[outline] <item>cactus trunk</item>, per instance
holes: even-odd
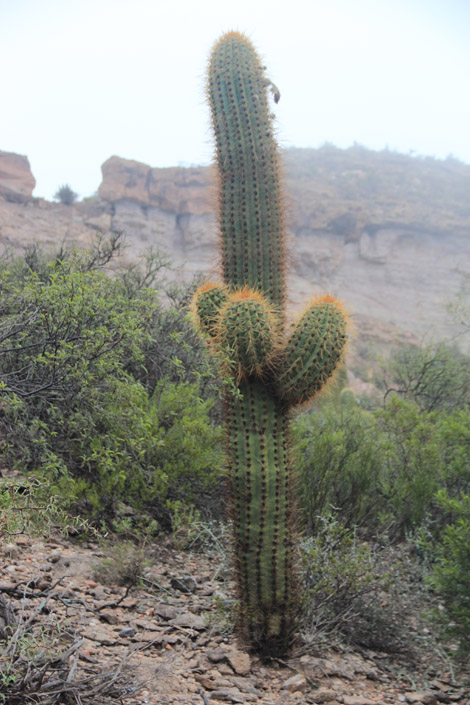
[[[294,627],[295,612],[293,471],[288,458],[288,410],[316,394],[341,361],[346,334],[343,312],[339,303],[328,296],[312,302],[287,341],[283,341],[285,290],[284,230],[277,146],[274,139],[266,89],[270,84],[260,60],[248,39],[239,33],[232,32],[223,36],[215,46],[209,63],[209,96],[216,141],[220,191],[219,214],[224,284],[206,283],[195,293],[193,310],[202,330],[208,335],[215,350],[222,353],[225,373],[234,379],[238,394],[226,393],[228,450],[239,596],[239,627],[245,641],[266,657],[282,657],[288,650]]]
[[[228,450],[235,536],[235,551],[240,600],[239,627],[246,641],[268,656],[284,655],[292,631],[293,605],[292,570],[292,538],[290,529],[292,522],[292,508],[287,441],[287,420],[284,408],[263,381],[249,380],[239,384],[240,397],[229,396],[227,403]]]

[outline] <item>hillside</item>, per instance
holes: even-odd
[[[290,304],[297,306],[314,294],[328,290],[344,299],[355,320],[360,340],[389,343],[397,337],[423,336],[450,337],[457,331],[445,307],[460,289],[470,269],[470,167],[453,159],[439,160],[406,156],[387,151],[373,152],[357,145],[345,151],[326,145],[319,149],[292,149],[283,153],[287,210]],[[37,240],[51,246],[65,241],[85,246],[96,232],[124,232],[127,238],[129,257],[134,258],[153,245],[164,249],[180,269],[175,277],[189,279],[197,272],[216,275],[217,263],[214,176],[210,167],[153,168],[138,162],[112,157],[102,165],[103,179],[97,196],[69,207],[31,197],[34,183],[26,158],[0,152],[0,242],[3,247],[20,249]]]

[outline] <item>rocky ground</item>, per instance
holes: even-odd
[[[108,561],[101,546],[94,542],[79,546],[61,538],[33,539],[20,534],[2,542],[0,577],[0,637],[2,621],[16,622],[16,635],[7,642],[0,642],[0,702],[13,705],[30,702],[26,681],[33,683],[33,670],[43,668],[42,685],[50,683],[48,694],[61,691],[55,700],[30,698],[34,702],[93,705],[115,702],[124,705],[255,703],[262,705],[293,705],[299,703],[325,703],[329,705],[370,705],[378,703],[422,703],[426,705],[457,702],[462,705],[470,703],[469,694],[464,685],[465,675],[456,675],[445,658],[426,665],[407,664],[405,654],[390,657],[383,652],[336,647],[325,650],[299,644],[287,662],[264,663],[242,650],[230,628],[233,584],[217,553],[184,551],[167,543],[146,549],[147,566],[136,548],[134,572],[144,577],[132,588],[132,570],[127,569],[128,588],[111,582],[123,578],[120,556],[115,552]],[[24,692],[14,697],[14,682],[7,686],[12,652],[32,662],[23,668]]]

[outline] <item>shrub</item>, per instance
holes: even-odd
[[[431,521],[434,509],[434,496],[442,486],[445,476],[442,448],[439,438],[440,415],[436,413],[422,413],[416,404],[393,396],[389,400],[385,407],[376,414],[381,441],[381,458],[382,466],[379,480],[381,501],[377,508],[380,524],[387,529],[393,538],[403,538],[406,533],[416,528],[425,521]]]
[[[375,628],[370,623],[371,605],[381,603],[382,595],[388,588],[391,576],[390,565],[385,572],[380,561],[380,554],[367,544],[360,541],[354,531],[346,529],[332,514],[321,518],[315,537],[306,540],[302,545],[302,564],[303,600],[302,623],[308,639],[313,640],[319,639],[323,635],[339,632],[357,643],[363,643],[364,632],[369,632],[369,639]],[[380,614],[380,610],[375,613],[376,621],[386,622],[385,613]]]
[[[112,258],[116,243],[110,242],[89,253],[63,253],[47,260],[39,251],[28,251],[26,259],[3,261],[0,265],[0,291],[2,298],[0,313],[0,444],[7,463],[52,482],[52,491],[77,501],[97,519],[119,517],[122,503],[132,506],[148,527],[154,518],[167,528],[171,522],[172,506],[194,500],[202,507],[209,488],[214,489],[220,469],[220,431],[210,415],[214,406],[212,372],[203,346],[187,340],[184,312],[172,304],[165,308],[154,286],[162,263],[152,255],[143,266],[133,266],[109,276],[102,269]],[[190,357],[193,368],[189,371],[179,355]]]
[[[327,401],[314,409],[297,417],[293,426],[293,453],[298,476],[300,506],[308,528],[312,533],[316,530],[322,517],[337,511],[342,523],[349,527],[371,523],[376,512],[378,485],[377,479],[380,472],[381,460],[377,445],[377,428],[374,416],[356,406],[354,395],[342,392],[337,403]]]
[[[68,509],[69,503],[64,499],[51,494],[48,483],[35,479],[17,478],[0,478],[0,539],[8,538],[9,535],[24,533],[28,535],[45,535],[53,530],[57,532],[59,530],[66,534],[70,533],[87,532],[90,528],[85,520],[72,516]]]
[[[149,565],[150,561],[146,556],[145,548],[129,541],[124,541],[112,545],[106,552],[107,556],[99,563],[94,566],[94,575],[101,582],[108,585],[116,585],[125,586],[130,588],[138,584],[143,574],[145,568]]]
[[[72,190],[72,189],[68,184],[64,184],[58,189],[53,198],[57,200],[61,203],[65,205],[71,205],[78,199],[78,194]]]
[[[372,412],[359,408],[351,393],[343,393],[337,401],[329,400],[298,416],[293,425],[293,452],[298,473],[299,505],[308,531],[314,533],[322,517],[334,510],[344,527],[360,527],[363,535],[375,536],[379,533],[395,540],[400,539],[424,524],[436,535],[449,520],[443,505],[435,499],[437,492],[444,487],[451,497],[458,498],[463,493],[470,493],[470,410],[458,409],[448,413],[423,411],[413,402],[391,395],[383,408]]]
[[[461,651],[466,653],[470,652],[470,494],[464,494],[458,499],[451,499],[444,490],[438,493],[438,499],[445,509],[453,518],[449,524],[444,528],[437,542],[433,545],[433,550],[436,560],[430,581],[439,594],[446,610],[439,616],[444,622],[446,631],[451,635],[459,638]]]
[[[385,397],[393,393],[400,395],[404,399],[414,401],[422,411],[450,411],[470,405],[470,358],[462,353],[455,347],[442,343],[419,346],[413,345],[404,345],[394,351],[387,362],[378,383],[385,393]]]

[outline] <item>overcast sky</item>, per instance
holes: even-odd
[[[100,165],[113,154],[159,167],[210,163],[213,151],[204,91],[207,59],[212,44],[225,30],[245,31],[263,56],[269,75],[282,92],[276,111],[279,140],[282,146],[316,147],[327,141],[344,148],[357,142],[374,149],[388,148],[444,158],[450,154],[470,164],[470,0],[233,0],[0,0],[0,150],[27,154],[37,183],[34,195],[51,198],[60,185],[67,182],[82,198],[91,195],[101,183]]]

